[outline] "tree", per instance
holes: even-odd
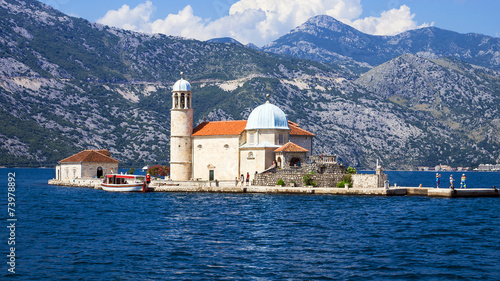
[[[155,165],[148,168],[147,173],[151,175],[152,176],[168,176],[170,172],[170,167],[167,166]]]

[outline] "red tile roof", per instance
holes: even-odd
[[[234,120],[232,121],[214,121],[204,122],[200,124],[193,129],[193,136],[201,136],[224,135],[237,135],[241,134],[244,130],[246,126],[247,120]],[[303,129],[297,124],[288,120],[290,129],[290,135],[311,136],[315,136],[315,134]]]
[[[310,136],[314,136],[316,135],[304,129],[300,128],[301,127],[297,124],[291,121],[287,121],[289,122],[290,131],[290,135]]]
[[[202,136],[223,135],[237,135],[241,134],[244,130],[246,126],[247,120],[236,120],[234,121],[216,121],[204,122],[195,127],[193,131],[193,136]]]
[[[121,162],[117,160],[110,157],[111,153],[107,150],[84,150],[80,152],[64,159],[59,161],[59,163],[92,162],[99,162],[113,163],[117,163]]]
[[[288,152],[308,152],[308,150],[294,143],[289,141],[281,147],[273,151],[278,152],[283,152],[281,151]]]
[[[98,150],[96,151],[106,156],[111,157],[111,153],[106,149],[100,149],[102,150]]]

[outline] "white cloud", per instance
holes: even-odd
[[[140,4],[132,9],[126,4],[117,10],[111,10],[107,12],[103,18],[97,20],[98,23],[100,23],[125,29],[130,30],[146,32],[152,32],[150,27],[151,23],[150,21],[152,13],[155,11],[155,7],[153,6],[151,1],[148,0],[144,3]]]
[[[297,26],[301,24],[311,17],[324,14],[329,15],[366,33],[379,35],[394,34],[428,25],[426,24],[419,26],[415,22],[408,6],[403,5],[399,8],[383,12],[380,17],[370,17],[358,19],[362,12],[361,0],[290,0],[286,1],[278,0],[240,0],[231,6],[227,15],[215,20],[203,19],[195,15],[192,7],[188,5],[176,14],[170,14],[165,18],[152,21],[151,17],[155,8],[150,0],[131,9],[128,5],[123,5],[120,9],[108,11],[104,17],[97,22],[126,29],[151,33],[159,33],[203,40],[219,37],[232,37],[245,44],[250,42],[260,46],[278,38]]]
[[[381,17],[368,17],[351,21],[348,20],[343,22],[365,33],[375,35],[394,35],[405,31],[429,26],[434,24],[433,23],[429,24],[425,23],[419,26],[417,24],[413,19],[416,14],[411,14],[409,6],[403,5],[398,9],[391,9],[391,10],[382,12]]]

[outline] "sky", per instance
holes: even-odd
[[[41,1],[69,15],[112,26],[147,33],[158,33],[202,40],[221,37],[231,37],[244,44],[252,43],[260,47],[279,38],[311,17],[318,15],[329,15],[365,33],[375,35],[394,35],[408,30],[431,26],[463,33],[479,33],[500,38],[500,0],[494,0],[174,0],[41,0]]]

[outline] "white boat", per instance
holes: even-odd
[[[138,175],[118,174],[109,174],[105,176],[104,180],[101,184],[102,189],[106,191],[119,192],[130,192],[147,191],[148,189],[145,176]]]

